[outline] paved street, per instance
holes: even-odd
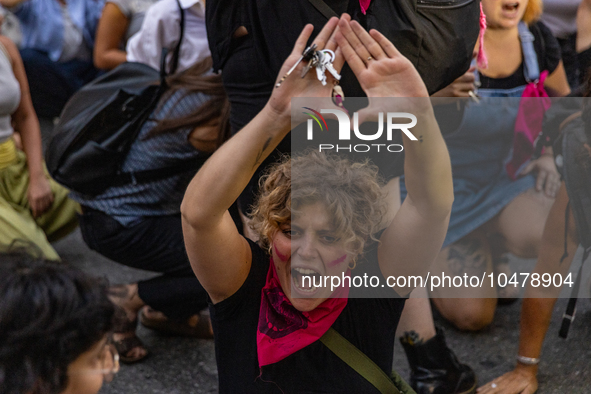
[[[180,394],[217,393],[217,376],[213,341],[161,336],[150,330],[140,327],[139,335],[152,353],[143,363],[129,366],[124,365],[114,381],[100,391],[104,394],[148,394],[153,393]],[[566,305],[566,299],[561,299],[557,304],[549,333],[545,343],[539,377],[541,394],[576,394],[591,393],[591,303],[588,298],[580,300],[578,313],[567,341],[557,337],[561,317]],[[455,350],[460,360],[471,365],[477,373],[480,382],[486,382],[513,367],[517,350],[520,307],[521,302],[499,308],[492,326],[481,332],[468,334],[459,332],[440,321],[445,328],[449,346]],[[89,250],[81,239],[81,234],[77,231],[56,244],[57,250],[65,260],[92,274],[107,277],[111,283],[125,283],[148,277],[150,274],[120,266]],[[401,346],[396,345],[394,368],[407,378],[409,371]],[[523,262],[511,261],[518,270],[529,270],[534,262],[530,260]],[[590,286],[586,283],[586,292]]]

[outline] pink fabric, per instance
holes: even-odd
[[[370,4],[371,0],[359,0],[360,5],[362,13],[365,15],[368,8]]]
[[[534,152],[535,141],[541,131],[543,118],[545,112],[551,105],[551,101],[544,88],[544,82],[548,74],[547,70],[541,73],[538,82],[529,83],[526,87],[521,98],[515,125],[512,156],[510,160],[506,165],[506,169],[511,179],[515,180]]]
[[[483,11],[482,4],[481,2],[480,7],[480,21],[479,44],[479,48],[477,56],[477,61],[478,67],[485,70],[488,66],[488,60],[485,52],[484,45],[484,37],[486,30],[487,26],[486,21],[486,17]]]
[[[262,294],[257,333],[257,347],[259,367],[275,363],[318,340],[334,323],[346,305],[349,287],[341,287],[335,290],[332,297],[324,301],[316,308],[309,312],[301,312],[296,309],[284,294],[277,275],[272,257],[265,285],[262,290]],[[346,275],[350,275],[350,271],[347,271]]]

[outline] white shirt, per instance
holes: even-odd
[[[176,0],[160,0],[149,8],[145,16],[141,29],[127,41],[127,61],[144,63],[155,69],[160,70],[161,48],[168,48],[170,52],[167,58],[167,67],[169,67],[172,54],[180,36],[180,13]],[[177,72],[185,70],[200,61],[210,56],[205,23],[205,7],[201,0],[180,0],[181,7],[185,10],[185,23],[184,36],[181,45]]]

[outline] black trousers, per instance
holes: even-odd
[[[129,227],[125,227],[108,215],[100,211],[85,209],[80,218],[80,226],[84,240],[88,246],[109,259],[130,267],[162,273],[160,277],[138,282],[138,294],[143,301],[154,309],[160,311],[170,318],[180,320],[185,319],[207,307],[207,294],[193,273],[185,250],[180,215],[147,217]]]

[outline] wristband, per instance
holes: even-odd
[[[519,363],[530,366],[539,364],[540,360],[539,358],[535,358],[518,355],[516,358]]]

